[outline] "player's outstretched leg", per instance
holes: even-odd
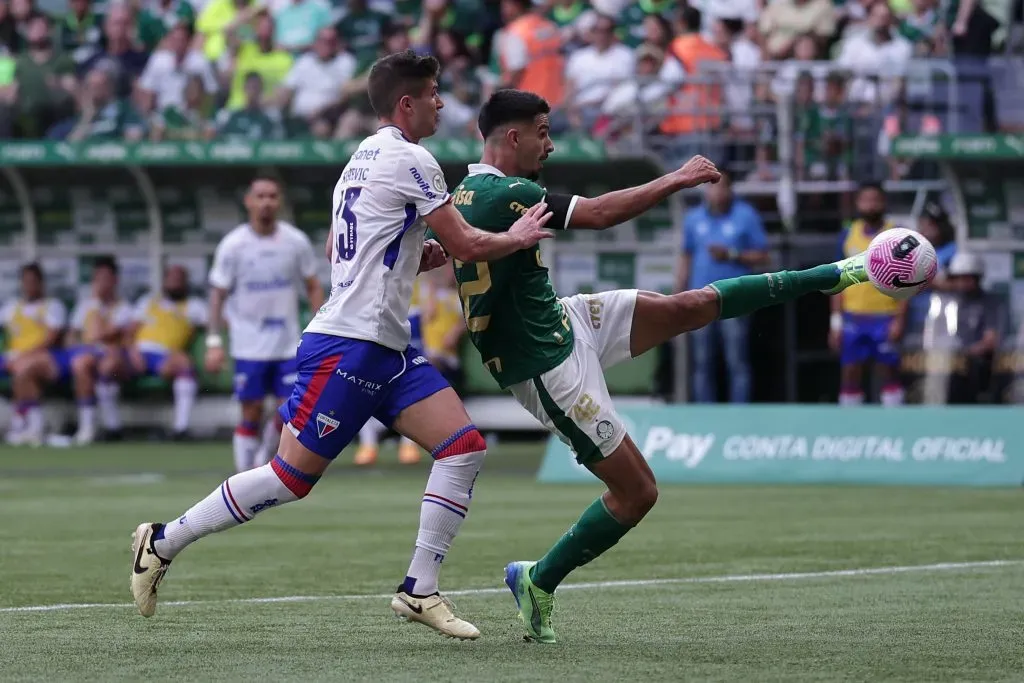
[[[656,502],[658,494],[655,477],[637,447],[628,435],[609,456],[588,466],[608,487],[608,491],[592,503],[559,541],[537,562],[512,562],[506,568],[505,582],[515,597],[529,639],[543,643],[556,643],[556,637],[552,624],[555,588],[574,570],[586,564],[607,551],[644,518]]]
[[[476,639],[481,634],[474,625],[455,616],[450,602],[439,593],[438,580],[441,565],[467,514],[475,481],[486,455],[486,441],[469,419],[458,396],[429,363],[413,367],[425,380],[409,379],[414,392],[417,384],[424,388],[418,391],[421,396],[433,387],[435,392],[402,409],[394,423],[395,430],[429,449],[434,460],[421,504],[419,529],[410,566],[391,603],[391,608],[398,616],[424,624],[448,636],[463,639]],[[436,386],[445,387],[437,392]]]
[[[289,430],[285,429],[282,435],[281,453],[269,464],[234,475],[176,519],[166,523],[143,523],[134,531],[132,547],[134,558],[131,579],[133,597],[141,615],[148,617],[156,612],[157,590],[171,562],[184,548],[205,536],[241,525],[262,511],[301,499],[308,494],[330,462],[306,449]]]
[[[650,292],[642,292],[638,294],[632,325],[630,352],[634,358],[683,333],[704,327],[717,319],[726,319],[744,316],[766,307],[785,303],[815,292],[834,295],[853,285],[868,282],[865,264],[865,252],[849,258],[804,270],[779,272],[751,275],[717,281],[702,289],[687,291],[668,296]]]

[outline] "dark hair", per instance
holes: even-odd
[[[680,12],[679,16],[684,27],[687,31],[694,32],[699,31],[701,27],[702,17],[701,12],[694,7],[687,5]]]
[[[275,184],[278,188],[280,190],[282,186],[281,180],[277,177],[266,172],[262,172],[253,176],[250,182],[249,187],[250,190],[257,182],[269,182]]]
[[[93,271],[104,269],[109,270],[113,275],[117,276],[119,273],[119,267],[115,257],[108,255],[103,255],[95,258],[93,262]]]
[[[652,19],[659,25],[664,35],[664,43],[657,46],[665,50],[673,39],[673,28],[670,21],[660,14],[649,14],[643,19]]]
[[[24,264],[20,270],[20,274],[23,275],[30,273],[36,276],[40,280],[44,279],[42,268],[38,262],[29,262],[31,263]]]
[[[739,18],[722,18],[720,20],[723,26],[731,37],[735,37],[743,32],[745,25],[744,20]]]
[[[262,85],[264,81],[263,76],[259,72],[255,71],[246,72],[243,83],[247,83],[251,81],[257,81]]]
[[[548,114],[551,110],[550,106],[544,98],[534,93],[526,91],[513,89],[502,89],[494,92],[481,108],[478,118],[478,127],[485,140],[498,128],[510,123],[531,122],[540,114]]]
[[[533,6],[532,0],[511,0],[517,5],[525,12],[531,10]]]
[[[921,215],[927,217],[935,223],[940,239],[938,246],[942,246],[955,240],[955,229],[949,215],[943,206],[938,201],[930,200],[925,204]]]
[[[884,188],[881,182],[873,180],[869,180],[867,181],[863,181],[858,185],[857,192],[858,195],[868,190],[874,190],[880,193],[884,196],[885,192]]]
[[[368,81],[368,94],[372,108],[378,117],[383,118],[391,116],[401,97],[415,93],[419,94],[427,81],[437,78],[440,68],[439,62],[432,56],[420,56],[411,50],[389,55],[378,60],[370,69]]]

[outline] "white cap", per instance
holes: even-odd
[[[948,267],[948,273],[950,276],[971,275],[980,277],[984,275],[985,265],[983,259],[979,255],[967,252],[958,252],[953,256]]]

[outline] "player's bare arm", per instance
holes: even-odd
[[[595,198],[578,198],[570,216],[569,228],[606,229],[638,217],[677,192],[707,183],[716,183],[722,176],[711,161],[701,156],[695,156],[677,170],[642,185],[611,192]]]
[[[543,229],[552,216],[545,202],[541,202],[528,209],[505,233],[491,233],[472,227],[449,202],[424,217],[424,221],[439,239],[448,253],[459,261],[474,262],[495,260],[535,245],[541,240],[554,236],[551,232]]]
[[[210,312],[207,330],[206,345],[204,364],[208,373],[219,373],[225,364],[225,351],[221,331],[223,327],[223,311],[224,303],[227,297],[227,291],[218,287],[210,286],[209,308]]]

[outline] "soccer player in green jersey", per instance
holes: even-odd
[[[537,247],[531,247],[494,261],[454,264],[470,337],[499,386],[510,390],[520,404],[573,449],[578,460],[607,485],[607,491],[586,509],[569,531],[537,562],[512,562],[507,566],[505,581],[517,601],[528,638],[545,643],[556,642],[551,617],[555,589],[569,573],[607,551],[648,513],[658,496],[654,475],[614,409],[603,375],[603,369],[648,351],[685,332],[703,327],[715,320],[737,317],[814,292],[837,293],[851,285],[867,281],[863,255],[801,271],[783,271],[718,281],[702,289],[667,295],[633,289],[557,298]],[[470,224],[495,232],[503,232],[530,207],[544,200],[553,214],[546,227],[561,229],[606,229],[636,217],[682,189],[719,181],[720,173],[709,160],[695,156],[681,168],[646,184],[590,198],[549,193],[534,181],[554,147],[549,137],[549,106],[541,97],[524,91],[499,90],[482,107],[478,125],[485,142],[482,162],[469,166],[469,174],[453,193],[454,204]]]

